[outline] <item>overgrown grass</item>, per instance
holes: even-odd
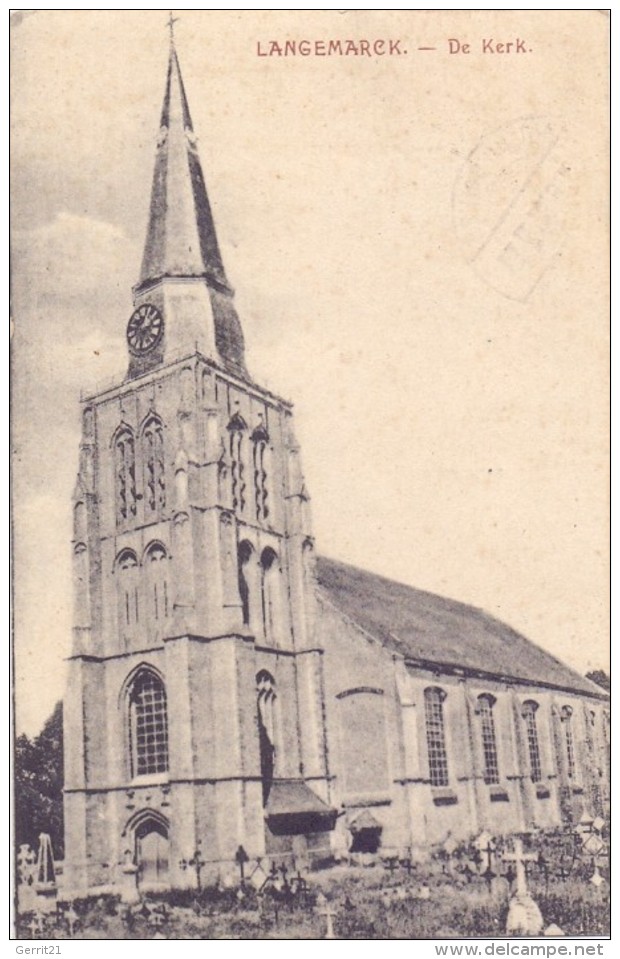
[[[187,891],[147,896],[141,909],[129,911],[111,896],[81,900],[73,904],[77,917],[74,939],[152,939],[157,933],[171,939],[319,939],[325,937],[326,917],[317,906],[317,894],[325,895],[334,911],[333,926],[337,939],[405,939],[503,936],[508,902],[506,890],[488,887],[479,880],[468,883],[461,877],[418,872],[410,876],[402,870],[391,877],[381,866],[363,867],[341,866],[312,874],[305,902],[269,895],[259,896],[252,889],[241,900],[236,890],[205,889],[199,894]],[[587,880],[550,880],[546,883],[534,879],[529,886],[541,909],[545,925],[555,923],[569,936],[609,934],[609,886],[596,889]],[[30,927],[31,915],[19,919],[18,939],[70,939],[65,922],[56,927],[50,923],[34,936]],[[431,893],[424,899],[426,883]]]

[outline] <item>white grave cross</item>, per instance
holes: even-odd
[[[518,837],[513,840],[513,853],[504,853],[503,858],[504,861],[515,863],[516,871],[516,897],[524,897],[529,895],[527,885],[527,878],[525,866],[526,862],[538,861],[538,855],[534,853],[524,853],[522,839]]]

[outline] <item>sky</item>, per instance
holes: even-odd
[[[607,20],[596,11],[326,11],[189,11],[178,14],[177,47],[222,252],[245,333],[249,369],[257,381],[294,401],[318,552],[486,609],[580,672],[608,666],[608,177]],[[12,185],[14,541],[16,718],[18,731],[36,733],[62,694],[71,632],[70,538],[71,496],[77,469],[80,391],[125,375],[127,357],[124,334],[140,264],[167,59],[166,11],[40,11],[14,15],[12,33]],[[389,57],[260,57],[272,39],[400,38],[403,54]],[[481,52],[487,39],[524,39],[525,53]],[[471,43],[471,54],[451,54],[449,40]]]

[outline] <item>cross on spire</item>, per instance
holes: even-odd
[[[166,25],[169,31],[170,45],[174,47],[174,24],[179,21],[180,18],[174,17],[172,11],[170,11],[168,20]]]

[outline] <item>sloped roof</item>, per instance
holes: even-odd
[[[607,698],[603,690],[505,624],[480,609],[399,583],[334,560],[317,557],[316,574],[320,588],[332,605],[387,648],[418,665],[438,665],[587,694],[599,698]]]
[[[269,816],[316,814],[329,814],[335,812],[302,780],[275,780],[271,786],[265,812]]]

